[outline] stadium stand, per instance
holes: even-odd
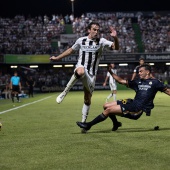
[[[115,16],[110,17],[94,17],[88,18],[83,14],[79,17],[75,17],[71,15],[61,16],[63,15],[53,15],[49,18],[47,15],[34,17],[35,18],[18,15],[13,18],[4,18],[0,17],[0,54],[43,54],[60,53],[70,46],[71,46],[74,40],[58,45],[61,34],[74,34],[77,38],[85,35],[88,23],[92,21],[97,21],[101,26],[101,36],[105,38],[110,39],[108,26],[115,26],[118,33],[120,44],[120,49],[119,53],[153,53],[157,52],[162,53],[170,53],[170,19],[169,15],[165,16],[156,15],[152,17],[139,16],[135,21],[129,17],[125,17],[119,18]],[[25,84],[25,77],[31,74],[36,81],[36,87],[39,88],[43,86],[49,86],[55,85],[63,88],[71,76],[70,75],[74,68],[65,69],[63,68],[54,69],[48,68],[41,68],[34,74],[30,71],[24,71],[21,76],[22,78],[23,84]],[[170,84],[170,67],[163,68],[165,67],[154,66],[154,76]],[[129,78],[133,72],[134,64],[122,67],[117,64],[116,65],[119,74],[125,78]],[[0,86],[6,85],[11,74],[8,72],[0,71]],[[106,72],[106,68],[99,67],[96,83],[103,83]]]

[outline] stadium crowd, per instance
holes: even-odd
[[[44,54],[59,53],[63,51],[67,48],[72,45],[73,41],[68,42],[68,44],[62,44],[56,48],[52,44],[52,40],[56,39],[60,42],[60,35],[66,33],[66,24],[70,24],[72,28],[73,33],[79,37],[85,35],[87,25],[92,21],[96,21],[102,26],[100,31],[101,37],[111,40],[109,29],[109,26],[113,26],[117,29],[120,45],[119,53],[134,53],[139,52],[138,45],[136,38],[134,27],[134,21],[130,18],[124,17],[120,18],[114,17],[106,17],[98,18],[96,17],[88,18],[83,14],[79,17],[75,17],[71,14],[72,15],[61,16],[63,15],[53,15],[50,17],[46,15],[43,16],[31,17],[30,16],[26,17],[22,15],[18,15],[13,18],[4,18],[0,17],[0,54]],[[147,17],[139,16],[135,22],[138,26],[140,28],[141,42],[143,44],[145,53],[155,52],[164,53],[170,52],[170,16],[160,16],[156,15],[153,17]],[[64,87],[70,78],[73,68],[67,69],[60,68],[62,69],[43,69],[39,70],[34,73],[26,70],[21,72],[21,81],[24,86],[26,81],[27,76],[32,75],[36,83],[36,87],[49,86],[56,85],[60,87]],[[170,66],[165,69],[162,67],[154,67],[154,76],[170,84],[169,76],[170,74]],[[119,75],[124,76],[124,78],[128,78],[128,76],[132,74],[135,65],[124,66],[126,67],[119,67],[117,64],[116,66]],[[12,73],[4,72],[0,72],[0,85],[8,85]],[[102,83],[104,79],[106,72],[105,68],[100,67],[98,71],[97,79],[96,83]]]
[[[170,17],[166,16],[157,16],[154,18],[142,18],[138,19],[138,23],[140,27],[142,35],[142,41],[144,45],[145,49],[145,52],[170,52]]]
[[[6,54],[48,54],[53,52],[52,45],[51,47],[51,42],[52,38],[58,37],[61,33],[63,33],[65,28],[64,26],[65,22],[64,22],[62,17],[58,17],[58,19],[53,20],[53,17],[50,21],[49,18],[45,14],[44,19],[40,16],[34,18],[30,17],[27,18],[27,20],[24,16],[18,15],[13,18],[14,19],[6,18],[0,18],[0,52]]]
[[[136,41],[135,33],[132,19],[123,17],[122,18],[112,17],[108,17],[98,18],[96,17],[88,18],[83,14],[79,17],[75,17],[75,19],[73,15],[68,15],[64,16],[60,15],[53,15],[49,18],[47,15],[43,16],[33,17],[27,17],[20,15],[18,15],[13,18],[4,18],[0,17],[0,53],[7,54],[49,54],[63,51],[74,42],[68,42],[68,44],[62,44],[57,48],[52,46],[52,40],[55,39],[60,40],[60,34],[65,34],[65,27],[67,23],[72,25],[73,34],[77,34],[77,37],[82,36],[86,33],[86,28],[89,22],[93,21],[97,21],[101,26],[100,32],[102,37],[110,40],[109,31],[109,26],[114,26],[118,33],[120,44],[120,53],[131,53],[138,52],[138,44]],[[170,16],[155,16],[150,18],[138,17],[137,22],[140,29],[141,37],[141,42],[144,47],[144,52],[170,52]]]

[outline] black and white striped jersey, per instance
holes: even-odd
[[[104,38],[102,38],[94,40],[88,38],[88,36],[86,36],[78,39],[72,47],[73,50],[79,50],[79,54],[78,61],[75,67],[84,66],[85,70],[86,68],[88,72],[90,75],[96,75],[97,73],[98,67],[102,52],[105,46],[106,47],[111,47],[111,46],[113,42],[109,41]]]

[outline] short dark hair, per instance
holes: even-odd
[[[144,67],[146,71],[147,69],[151,74],[151,66],[148,64],[144,64],[139,67],[140,68]]]
[[[91,29],[92,25],[96,25],[100,27],[100,26],[98,22],[91,22],[87,27],[87,29]]]
[[[142,56],[141,58],[140,56],[139,61],[141,60],[145,60]]]

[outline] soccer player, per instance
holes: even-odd
[[[113,97],[113,101],[116,101],[117,85],[117,84],[115,80],[112,76],[108,70],[104,83],[103,82],[103,86],[107,86],[106,85],[109,78],[109,84],[111,91],[111,93],[107,96],[106,101],[107,103],[108,101],[111,97]],[[111,67],[112,72],[115,74],[117,74],[117,69],[115,69],[115,64],[114,63],[110,63],[109,66],[110,67]]]
[[[83,84],[84,94],[84,104],[82,110],[82,122],[85,122],[87,118],[91,103],[91,100],[92,94],[94,90],[96,78],[98,67],[102,52],[105,47],[107,47],[113,50],[118,50],[119,48],[119,44],[116,30],[112,27],[110,27],[110,31],[111,31],[110,35],[114,38],[114,42],[106,40],[105,38],[101,38],[99,37],[99,33],[100,25],[96,22],[92,22],[88,25],[87,32],[88,30],[88,35],[83,37],[78,38],[71,48],[68,49],[61,54],[57,56],[53,56],[49,59],[52,60],[59,60],[73,53],[78,50],[79,50],[79,54],[78,61],[75,68],[74,73],[71,78],[63,92],[56,98],[57,103],[61,103],[69,91],[78,80],[81,80]]]
[[[139,119],[140,117],[143,113],[144,112],[149,116],[151,111],[154,107],[154,105],[153,101],[157,92],[159,91],[163,92],[168,95],[170,95],[170,89],[162,82],[157,79],[151,77],[151,69],[150,65],[146,64],[144,64],[139,67],[139,74],[140,78],[130,81],[132,80],[125,80],[115,74],[109,69],[110,74],[121,84],[125,85],[130,88],[134,90],[135,90],[136,94],[134,98],[135,99],[128,99],[120,101],[114,102],[105,103],[103,107],[104,107],[104,111],[94,119],[91,121],[86,123],[78,122],[77,121],[77,125],[81,128],[83,128],[87,131],[88,130],[94,125],[105,120],[107,117],[111,115],[116,117],[116,115],[127,118],[135,120]],[[116,123],[116,118],[115,121]]]
[[[144,58],[140,58],[139,61],[139,65],[136,66],[132,75],[131,81],[132,79],[133,81],[136,77],[137,79],[137,77],[139,74],[139,69],[141,65],[145,64],[149,64],[148,65],[150,64],[146,63],[145,62]],[[150,75],[153,79],[154,77],[151,72]]]
[[[21,86],[20,77],[19,78],[18,74],[16,70],[14,73],[14,76],[11,77],[10,84],[10,89],[12,90],[11,94],[12,102],[14,102],[14,98],[16,95],[17,101],[18,102],[20,102],[19,97],[19,95],[17,94],[19,94],[21,90]]]
[[[144,64],[145,64],[144,58],[140,58],[139,61],[139,65],[136,66],[132,75],[131,81],[132,79],[133,81],[138,74],[139,72],[139,67]]]

